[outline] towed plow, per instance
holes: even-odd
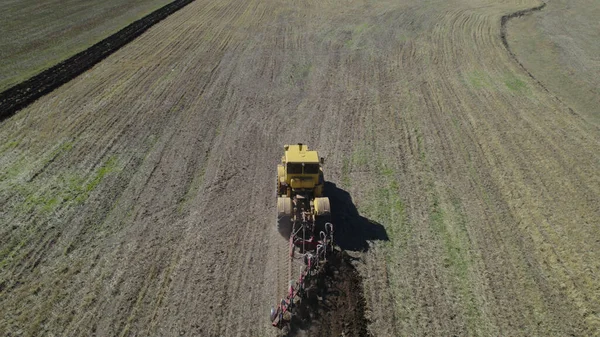
[[[304,226],[302,226],[290,236],[290,275],[291,273],[293,259],[301,259],[304,264],[299,277],[295,283],[290,282],[287,295],[280,302],[276,308],[272,308],[271,313],[271,320],[273,326],[281,328],[286,321],[290,321],[290,317],[296,301],[306,297],[306,284],[318,273],[320,269],[327,261],[328,256],[333,253],[333,225],[330,223],[325,223],[325,231],[320,231],[318,240],[313,236],[307,239],[302,236],[306,230]],[[298,248],[299,254],[294,253]]]

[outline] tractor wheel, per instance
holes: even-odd
[[[325,231],[325,225],[327,222],[331,222],[331,208],[329,198],[325,197],[319,197],[314,199],[315,215],[316,226],[317,231]]]
[[[288,241],[293,231],[291,217],[283,216],[285,217],[279,217],[277,223],[277,229],[281,236],[285,238]]]
[[[287,197],[278,197],[277,204],[277,229],[282,236],[287,240],[292,233],[293,228],[292,217],[292,203],[291,198]]]

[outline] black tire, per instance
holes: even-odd
[[[278,218],[277,223],[277,229],[281,236],[285,238],[287,240],[289,240],[293,230],[292,221],[290,216],[282,216]]]

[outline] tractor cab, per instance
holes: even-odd
[[[319,159],[317,151],[312,151],[305,145],[301,143],[295,145],[284,145],[284,154],[282,158],[282,163],[278,165],[278,194],[281,196],[293,197],[295,195],[302,195],[316,197],[320,197],[323,192],[324,181],[322,168],[323,158]]]

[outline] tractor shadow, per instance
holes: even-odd
[[[325,195],[329,197],[332,213],[332,222],[334,225],[335,235],[335,242],[341,249],[351,251],[366,251],[370,248],[368,241],[380,240],[389,242],[389,238],[383,225],[377,222],[361,216],[355,206],[349,193],[330,182],[325,182]]]

